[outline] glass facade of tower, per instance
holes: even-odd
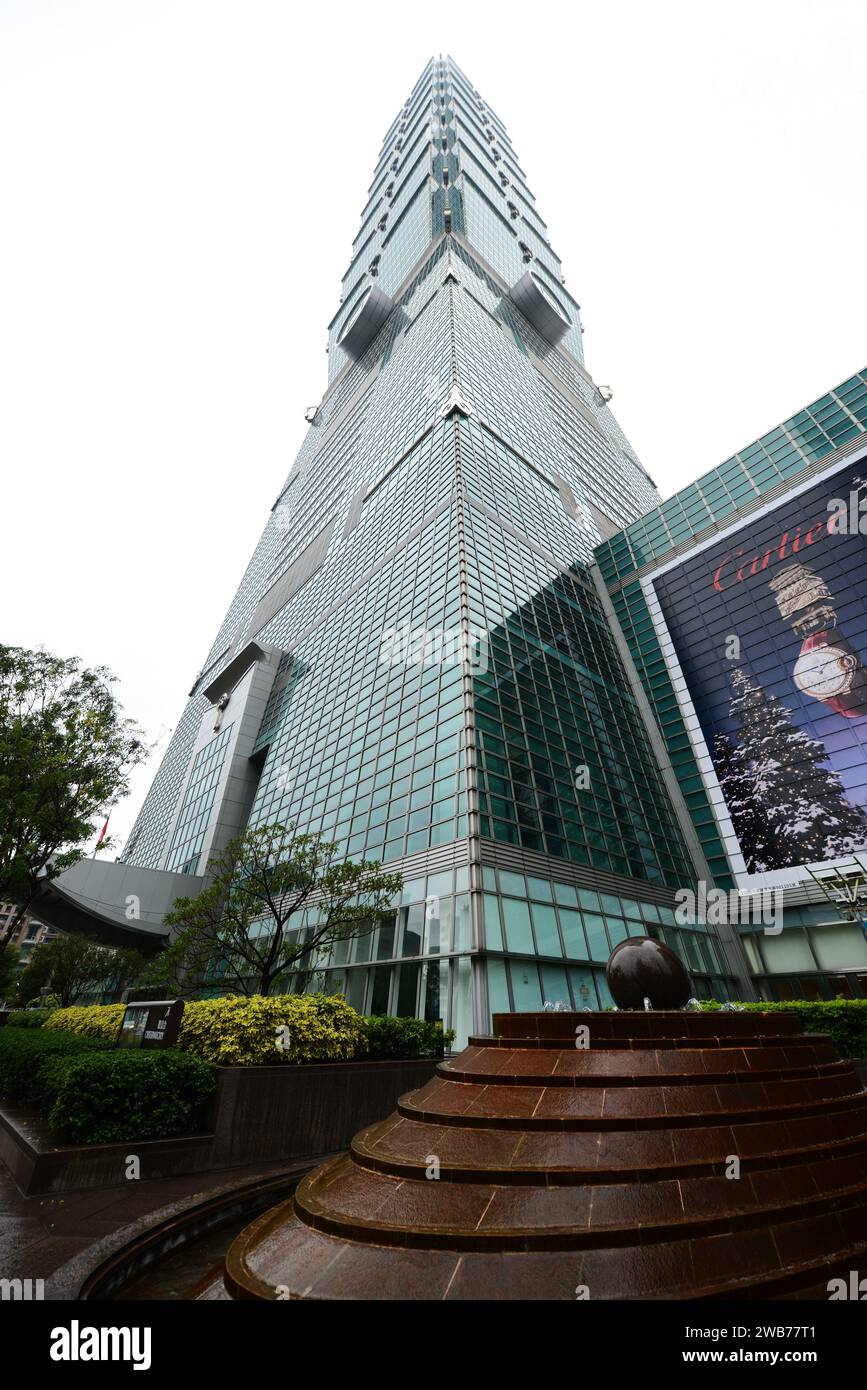
[[[604,964],[613,946],[627,935],[658,934],[679,950],[703,995],[736,993],[737,962],[708,927],[675,928],[674,888],[695,879],[687,821],[658,762],[660,740],[642,712],[592,574],[594,547],[658,503],[658,496],[584,365],[579,314],[504,127],[450,58],[430,62],[385,138],[329,335],[329,384],[204,666],[129,841],[125,857],[134,864],[204,873],[209,850],[242,826],[290,820],[340,842],[349,858],[379,859],[405,876],[401,901],[372,935],[345,944],[319,965],[318,986],[343,992],[359,1010],[440,1017],[460,1035],[486,1027],[491,1009],[605,1005]],[[223,728],[213,725],[218,694],[228,701]],[[395,660],[394,633],[412,639]]]

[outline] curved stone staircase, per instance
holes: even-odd
[[[796,1017],[774,1013],[629,1012],[497,1015],[494,1036],[473,1038],[464,1053],[441,1063],[433,1080],[400,1100],[397,1112],[357,1134],[349,1151],[306,1175],[292,1200],[260,1216],[230,1246],[221,1283],[200,1295],[205,1298],[434,1299],[827,1298],[827,1280],[867,1266],[867,1096],[850,1061],[841,1061],[825,1035],[803,1035]],[[589,1048],[576,1047],[576,1028],[589,1028]]]

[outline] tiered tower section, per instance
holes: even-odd
[[[540,1005],[543,997],[605,1005],[603,965],[620,936],[662,924],[677,944],[671,891],[694,877],[693,864],[640,708],[589,571],[594,545],[658,499],[583,362],[579,313],[504,127],[450,58],[430,61],[385,139],[329,336],[330,382],[232,603],[207,657],[125,851],[127,862],[203,876],[210,856],[244,825],[290,820],[339,842],[349,857],[376,859],[401,870],[408,888],[398,913],[349,957],[321,962],[324,984],[368,1012],[417,1013],[451,1022],[461,1038],[489,1022],[489,1007]],[[705,931],[687,962],[708,993],[726,995],[734,970]],[[385,657],[383,639],[393,632],[433,634],[436,660]],[[526,898],[514,911],[483,917],[483,889]],[[495,957],[490,992],[481,956]],[[558,924],[553,902],[575,909]],[[592,968],[567,974],[569,960]],[[421,911],[433,896],[438,916]]]

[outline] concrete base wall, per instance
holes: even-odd
[[[286,1160],[296,1160],[346,1148],[356,1132],[393,1111],[400,1095],[423,1085],[435,1073],[436,1060],[372,1061],[296,1066],[218,1068],[218,1087],[207,1133],[156,1140],[57,1147],[44,1120],[24,1108],[5,1103],[0,1111],[0,1154],[24,1195],[126,1185],[130,1155],[139,1158],[139,1178],[146,1180]]]

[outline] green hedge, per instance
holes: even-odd
[[[840,998],[833,1000],[762,1001],[743,1004],[744,1011],[793,1013],[799,1016],[806,1033],[827,1033],[842,1058],[867,1057],[867,1000],[850,1000]],[[704,1001],[702,1007],[709,1010],[722,1008],[717,1000]]]
[[[439,1033],[435,1025],[418,1019],[387,1016],[363,1018],[339,995],[308,994],[272,996],[223,996],[186,1003],[177,1047],[182,1051],[219,1065],[266,1065],[348,1060],[363,1057],[385,1059],[435,1056],[440,1045],[448,1045],[454,1038],[454,1032]],[[81,1035],[115,1042],[124,1011],[123,1004],[99,1006],[76,1006],[52,1011],[43,1031],[57,1035]]]
[[[0,1032],[0,1095],[26,1105],[33,1105],[46,1115],[69,1067],[79,1060],[83,1054],[108,1048],[108,1044],[100,1040],[68,1033],[50,1033],[43,1029],[11,1028],[7,1025]]]
[[[748,1005],[748,1009],[798,1014],[806,1033],[827,1033],[842,1058],[867,1057],[867,1000],[854,1000],[837,999],[826,1001],[785,1001]]]
[[[265,1065],[351,1060],[364,1047],[361,1017],[339,995],[301,994],[277,996],[220,996],[209,1000],[187,1003],[183,1014],[178,1045],[182,1050],[220,1065]]]
[[[362,1019],[367,1056],[377,1059],[397,1059],[436,1056],[439,1049],[451,1043],[455,1036],[454,1030],[441,1031],[432,1023],[416,1018],[389,1016],[370,1016]]]
[[[202,1128],[204,1110],[216,1089],[216,1073],[212,1065],[173,1049],[140,1051],[124,1050],[92,1053],[80,1058],[67,1070],[48,1117],[53,1129],[73,1143],[126,1142],[194,1133]]]
[[[53,1012],[51,1009],[19,1010],[11,1013],[8,1018],[5,1026],[28,1029],[41,1028],[46,1022]]]
[[[104,1039],[62,1031],[15,1029],[0,1029],[0,1096],[33,1107],[49,1120],[58,1137],[76,1143],[117,1142],[149,1139],[193,1132],[201,1125],[201,1109],[214,1093],[217,1079],[212,1065],[170,1049],[139,1051],[116,1050]]]
[[[60,1031],[101,1038],[111,1043],[116,1042],[126,1007],[122,1002],[116,1004],[83,1006],[77,1005],[53,1010],[44,1026],[48,1031]]]
[[[219,1065],[260,1065],[281,1063],[349,1060],[363,1050],[362,1018],[339,996],[310,995],[224,996],[186,1003],[177,1046],[182,1051]],[[54,1010],[45,1025],[46,1030],[103,1038],[112,1044],[116,1041],[125,1010],[124,1004],[77,1006]],[[278,1031],[282,1028],[289,1029],[279,1039],[284,1045],[278,1046]]]

